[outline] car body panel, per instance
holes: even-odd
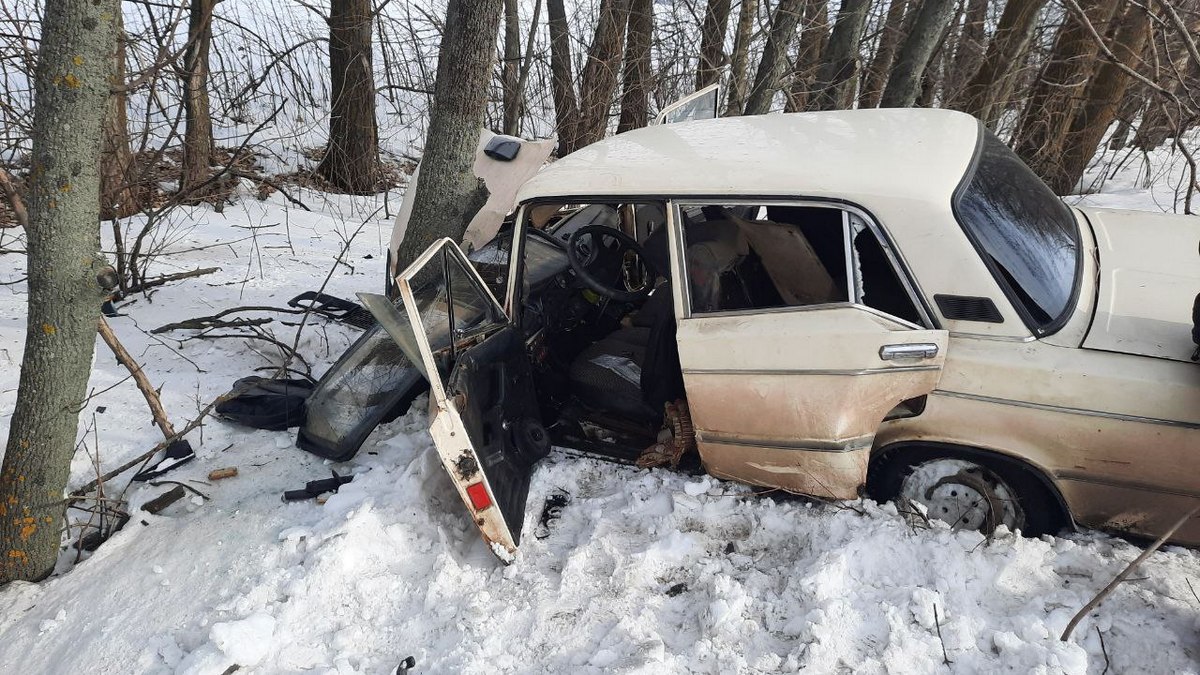
[[[1095,318],[1083,345],[1088,348],[1185,361],[1189,361],[1196,347],[1191,338],[1190,307],[1200,290],[1200,220],[1194,216],[1090,208],[1084,210],[1095,231],[1101,271]]]
[[[855,498],[866,477],[866,458],[881,420],[902,401],[928,394],[937,385],[947,346],[946,331],[918,329],[860,306],[850,304],[800,308],[787,311],[699,315],[679,320],[677,333],[680,361],[701,457],[707,469],[713,474],[830,499]],[[880,353],[889,345],[929,345],[933,356],[885,360]]]
[[[1179,497],[1200,498],[1195,471],[1200,462],[1200,368],[1160,359],[1082,349],[1063,348],[1040,341],[1017,343],[952,336],[942,379],[920,416],[883,423],[876,441],[876,451],[901,442],[935,442],[986,450],[1020,459],[1049,478],[1062,495],[1076,521],[1087,526],[1121,530],[1145,536],[1158,536],[1187,509],[1172,510]],[[1200,543],[1200,519],[1192,519],[1175,537],[1180,542]]]
[[[495,236],[504,218],[516,205],[516,191],[540,169],[552,152],[557,143],[555,138],[534,141],[521,140],[521,150],[513,160],[507,162],[495,159],[483,153],[489,142],[498,135],[486,129],[482,129],[473,167],[475,176],[484,182],[489,194],[486,203],[471,220],[464,235],[463,244],[468,251],[481,246]],[[389,247],[388,277],[392,278],[400,272],[395,266],[396,262],[395,254],[404,238],[413,207],[413,200],[421,171],[419,164],[410,177],[405,195],[393,226]]]
[[[443,465],[476,526],[494,554],[506,564],[514,559],[522,526],[531,465],[522,459],[508,421],[536,417],[536,400],[528,374],[529,365],[522,341],[516,337],[502,308],[457,245],[448,238],[434,243],[395,279],[401,302],[393,303],[381,295],[360,294],[366,306],[429,380],[431,402],[430,432]]]

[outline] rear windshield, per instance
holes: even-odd
[[[1070,209],[997,137],[985,130],[978,160],[969,180],[960,190],[955,203],[956,216],[1029,326],[1037,335],[1054,331],[1070,309],[1079,261],[1079,231]]]

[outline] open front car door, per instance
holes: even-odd
[[[359,294],[362,302],[429,381],[433,412],[430,431],[443,464],[476,525],[494,554],[506,564],[512,562],[520,539],[532,466],[549,452],[549,439],[540,421],[529,362],[519,330],[510,324],[500,305],[452,239],[438,241],[395,279],[401,300],[394,302],[381,295]]]

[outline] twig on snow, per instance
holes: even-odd
[[[1061,636],[1060,641],[1067,641],[1074,629],[1086,614],[1095,608],[1147,558],[1160,548],[1175,532],[1200,511],[1200,503],[1198,503],[1169,528],[1163,535],[1147,548],[1118,574],[1114,579],[1073,616]]]
[[[952,664],[948,657],[946,648],[940,626],[940,620],[937,606],[935,602],[933,607],[935,622],[935,626],[943,654],[943,663],[948,666]]]
[[[1098,626],[1096,626],[1095,629],[1099,638],[1102,654],[1104,658],[1105,666],[1101,674],[1102,675],[1106,675],[1110,668],[1110,659],[1106,649],[1106,646],[1104,640],[1103,635]]]

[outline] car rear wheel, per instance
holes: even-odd
[[[901,510],[908,504],[922,505],[929,518],[944,521],[954,529],[976,531],[989,536],[1001,525],[1034,536],[1057,531],[1063,522],[1061,511],[1047,488],[1027,470],[1008,462],[974,454],[934,449],[913,449],[882,457],[874,468],[868,488],[873,497],[881,501],[895,501]]]

